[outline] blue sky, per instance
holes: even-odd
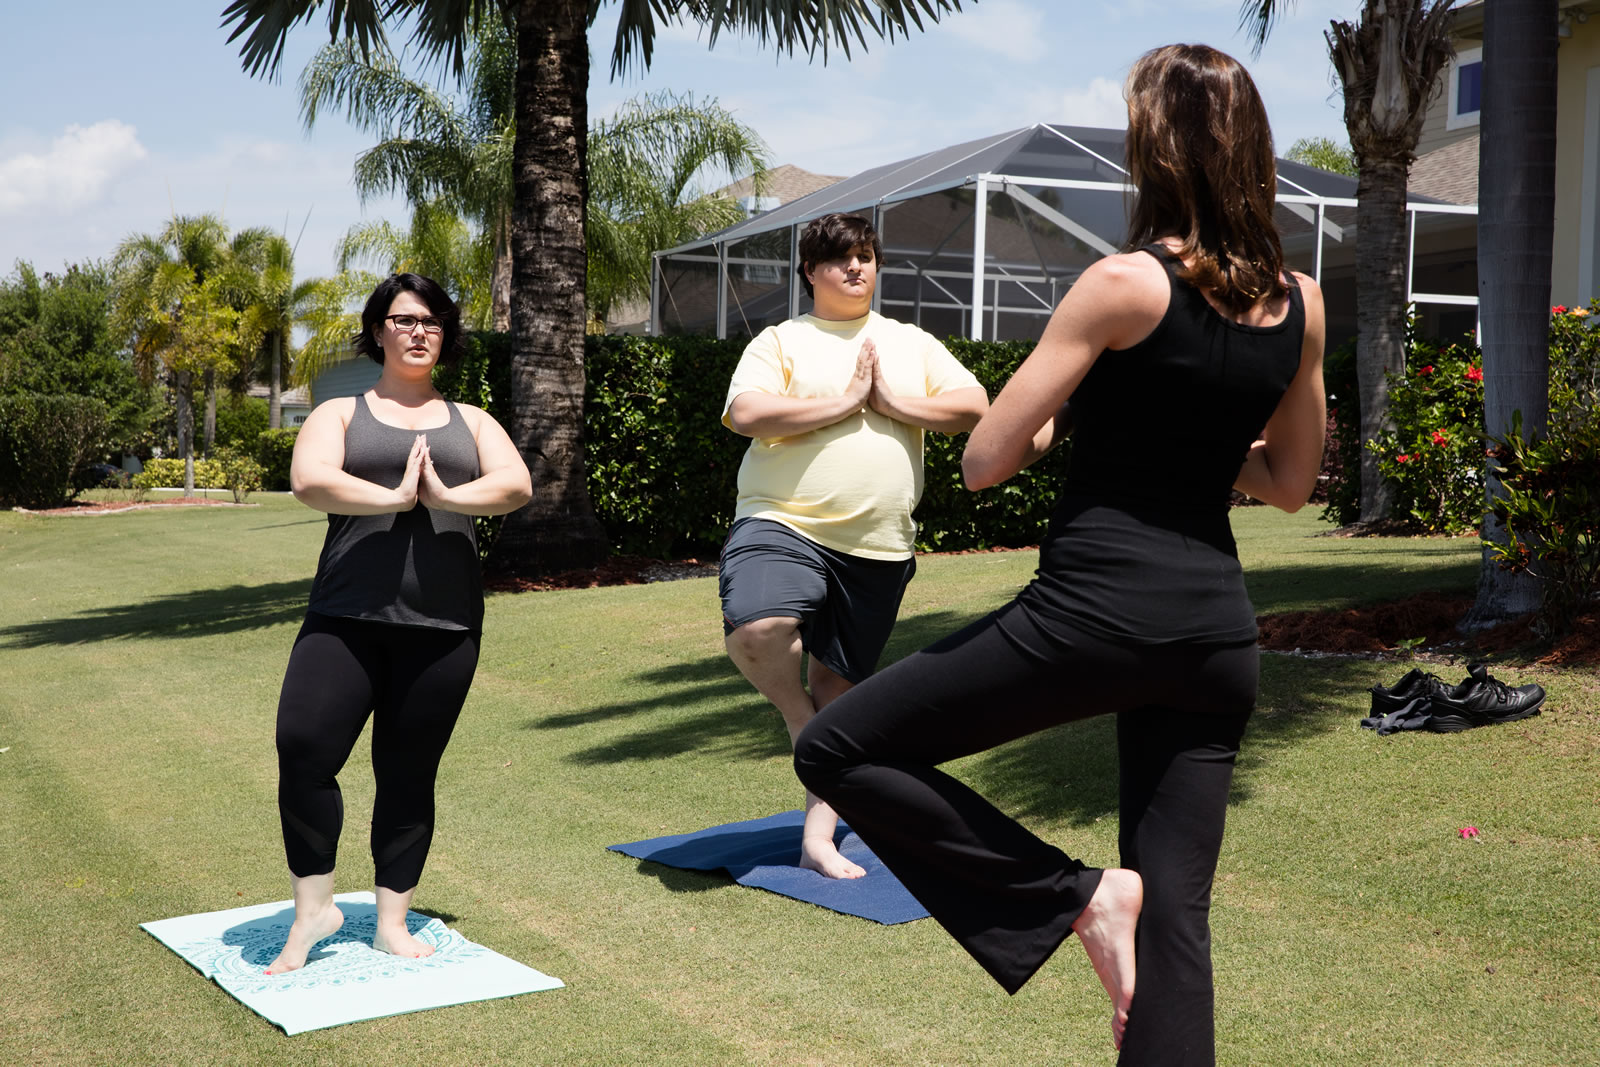
[[[0,97],[10,105],[0,117],[0,275],[20,259],[49,270],[71,261],[107,257],[125,235],[157,230],[170,214],[222,213],[231,227],[271,226],[300,239],[296,266],[302,278],[333,271],[333,242],[354,222],[382,217],[404,224],[408,212],[395,200],[360,203],[349,183],[352,161],[373,139],[332,115],[308,134],[301,127],[295,81],[306,61],[326,40],[325,29],[304,24],[291,34],[280,83],[246,78],[219,22],[226,0],[165,0],[153,5],[93,0],[81,4],[28,4],[7,14],[8,57],[0,69]],[[1340,99],[1332,83],[1322,33],[1331,18],[1357,18],[1357,0],[1302,0],[1278,23],[1259,59],[1252,59],[1237,26],[1238,0],[978,0],[925,32],[826,62],[780,57],[751,40],[721,37],[712,51],[692,27],[670,27],[659,37],[652,70],[612,82],[608,67],[618,5],[607,3],[592,33],[591,119],[605,116],[635,93],[669,90],[717,100],[766,139],[774,162],[841,176],[931,149],[1041,121],[1121,127],[1121,82],[1139,53],[1169,41],[1203,41],[1239,56],[1250,67],[1266,102],[1280,153],[1301,136],[1345,139]]]

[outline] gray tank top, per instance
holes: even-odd
[[[370,515],[328,515],[328,528],[310,598],[309,610],[327,616],[364,619],[396,625],[475,631],[481,630],[483,611],[482,583],[473,518],[459,513],[429,509],[419,503],[409,511]],[[415,435],[425,432],[434,466],[445,485],[460,485],[480,477],[476,443],[457,406],[446,400],[450,420],[445,426],[416,431],[385,424],[373,416],[364,396],[357,396],[353,416],[346,430],[344,470],[352,475],[391,488],[399,486]]]

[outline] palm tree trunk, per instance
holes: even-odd
[[[1406,162],[1388,153],[1359,154],[1356,263],[1357,365],[1361,441],[1375,440],[1390,427],[1387,373],[1401,373],[1405,367],[1406,271]],[[1361,463],[1360,522],[1372,522],[1389,516],[1393,493],[1380,471],[1378,455],[1363,447]]]
[[[506,332],[510,330],[511,313],[510,308],[513,271],[512,252],[511,217],[506,213],[496,227],[495,248],[495,258],[491,283],[492,329],[498,332]]]
[[[205,452],[209,454],[213,448],[215,436],[216,416],[216,404],[215,369],[207,367],[203,374],[205,406],[203,427]]]
[[[179,455],[184,461],[184,476],[183,495],[188,498],[194,496],[194,479],[193,448],[194,426],[192,403],[192,371],[177,371],[174,376],[174,382],[177,411],[177,430]]]
[[[280,429],[282,420],[281,379],[281,364],[282,332],[274,329],[271,341],[271,365],[269,389],[269,429]]]
[[[1549,366],[1548,336],[1555,192],[1557,0],[1486,3],[1484,11],[1484,87],[1480,117],[1478,269],[1487,432],[1503,436],[1509,429],[1513,412],[1521,412],[1524,434],[1542,434],[1547,423]],[[1538,606],[1540,590],[1536,578],[1502,570],[1484,550],[1475,603],[1462,628],[1481,628],[1530,612]],[[1480,534],[1484,544],[1505,542],[1505,531],[1487,509]],[[1489,495],[1499,494],[1500,486],[1491,469],[1486,476]]]
[[[515,281],[511,292],[512,368],[512,437],[533,474],[533,501],[507,517],[488,561],[491,569],[506,573],[533,574],[596,566],[608,553],[604,531],[593,513],[586,487],[582,443],[584,391],[585,256],[583,222],[589,60],[586,36],[587,0],[516,0],[518,68],[512,261]]]

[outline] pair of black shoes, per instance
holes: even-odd
[[[1371,686],[1371,717],[1361,720],[1361,725],[1386,735],[1401,730],[1425,729],[1442,733],[1457,732],[1476,727],[1519,720],[1538,714],[1546,694],[1541,686],[1534,684],[1511,687],[1493,678],[1482,664],[1472,664],[1467,679],[1452,687],[1432,674],[1413,668],[1392,687]]]

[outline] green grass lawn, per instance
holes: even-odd
[[[138,922],[287,898],[275,803],[273,709],[322,538],[323,518],[283,496],[256,495],[257,505],[64,518],[0,515],[0,1063],[1110,1064],[1106,1001],[1082,953],[1071,941],[1021,994],[1009,999],[930,920],[886,928],[699,874],[638,863],[603,846],[791,809],[800,801],[782,725],[724,658],[714,580],[490,597],[479,677],[441,771],[439,834],[416,903],[472,939],[567,981],[567,989],[284,1037],[137,928]],[[1220,1063],[1275,1065],[1542,1065],[1600,1063],[1600,765],[1600,678],[1593,672],[1496,666],[1507,682],[1540,681],[1551,693],[1542,717],[1462,734],[1378,737],[1357,727],[1367,687],[1405,671],[1396,662],[1264,656],[1261,702],[1241,759],[1213,909]],[[1258,612],[1352,605],[1430,589],[1470,591],[1478,567],[1475,541],[1320,539],[1317,519],[1253,509],[1235,513],[1240,545]],[[1116,792],[1111,722],[1090,720],[957,763],[959,775],[1073,854],[1104,866],[1116,863]],[[997,553],[922,559],[888,655],[896,658],[1004,601],[1032,576],[1031,554]],[[365,827],[372,794],[364,740],[343,776],[348,813],[341,890],[370,889]],[[1481,844],[1458,839],[1466,824],[1481,828]]]

